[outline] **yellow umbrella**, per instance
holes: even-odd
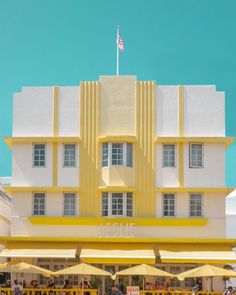
[[[160,276],[171,277],[175,277],[175,275],[164,271],[146,264],[142,264],[117,272],[115,275],[115,276],[120,275],[134,275],[151,276]]]
[[[51,276],[49,275],[54,275],[54,273],[53,272],[43,268],[27,263],[23,262],[19,260],[12,260],[3,264],[0,264],[0,270],[1,272],[18,273],[28,273],[41,274],[47,277]]]
[[[73,274],[84,275],[88,275],[107,276],[111,276],[111,273],[108,272],[101,269],[84,263],[82,263],[66,268],[53,273],[56,275]]]
[[[236,277],[236,272],[218,267],[210,265],[206,264],[208,265],[201,266],[187,271],[179,274],[178,273],[177,278],[180,280],[184,280],[185,278],[198,277],[210,277],[212,281],[213,276],[214,277],[221,276],[232,277]],[[208,293],[210,290],[210,285],[208,285]]]
[[[107,276],[111,276],[111,273],[108,272],[96,267],[89,265],[85,263],[82,263],[75,265],[58,271],[54,273],[55,275],[74,274],[83,275],[81,276],[88,275]],[[84,292],[84,284],[82,284],[82,295]]]
[[[176,275],[169,273],[154,267],[144,264],[142,264],[117,272],[113,277],[114,280],[116,276],[123,275],[131,275],[148,276],[157,276],[172,277],[176,277]],[[144,277],[143,279],[143,291],[144,289]]]
[[[236,272],[218,267],[210,265],[206,264],[208,265],[201,266],[187,271],[179,274],[178,273],[177,278],[180,280],[184,280],[185,278],[198,277],[210,277],[221,276],[232,277],[236,277]]]

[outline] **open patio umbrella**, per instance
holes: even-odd
[[[43,268],[36,266],[32,264],[27,263],[17,259],[1,264],[0,265],[0,272],[19,273],[28,273],[41,274],[47,277],[48,277],[55,274],[53,272]]]
[[[65,268],[56,272],[54,272],[55,275],[74,274],[80,275],[84,278],[85,275],[89,275],[106,276],[111,276],[111,273],[108,272],[96,267],[89,265],[85,263],[81,263],[70,267]],[[84,284],[82,284],[82,295],[84,292]]]
[[[218,267],[210,265],[206,264],[208,265],[201,266],[184,272],[177,275],[177,278],[180,280],[184,280],[185,278],[200,277],[208,277],[212,279],[214,277],[222,276],[231,277],[236,277],[236,272]],[[208,285],[208,293],[210,290],[210,285]]]
[[[148,276],[157,276],[172,277],[176,277],[176,275],[169,273],[154,267],[145,264],[141,264],[118,272],[113,276],[114,280],[116,276],[125,275],[131,275]],[[143,291],[144,289],[144,277],[143,279]]]

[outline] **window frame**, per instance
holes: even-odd
[[[62,216],[65,217],[71,217],[78,216],[78,197],[76,192],[63,192],[63,196],[62,209]],[[65,195],[67,194],[74,194],[75,198],[75,214],[73,215],[66,215],[65,212]]]
[[[35,168],[45,168],[47,167],[46,163],[47,165],[47,144],[45,143],[33,143],[32,146],[32,167]],[[35,163],[35,158],[34,160],[35,154],[35,146],[37,145],[44,145],[45,157],[44,161],[44,165],[42,166],[36,166]]]
[[[162,168],[176,168],[177,166],[177,145],[174,143],[163,143],[162,146]],[[174,166],[165,166],[164,163],[164,154],[165,146],[169,146],[167,145],[173,145],[174,147]]]
[[[177,215],[177,202],[176,193],[163,193],[162,196],[162,217],[165,218],[175,218]],[[173,195],[174,197],[174,215],[170,215],[166,216],[164,214],[165,209],[164,211],[164,196],[166,195]]]
[[[204,168],[204,143],[196,142],[192,142],[190,143],[189,144],[189,168],[200,169]],[[203,165],[199,166],[192,165],[192,145],[195,145],[193,144],[197,144],[202,146],[202,164]]]
[[[133,143],[127,142],[104,142],[102,143],[101,152],[101,164],[102,168],[107,167],[122,167],[133,168],[133,158],[134,160],[133,151]],[[117,164],[112,164],[112,145],[115,144],[122,144],[122,163],[121,165]],[[104,162],[107,160],[103,160],[103,145],[104,145],[107,144],[108,146],[107,161],[107,165],[103,165],[103,161]],[[130,144],[132,148],[131,149],[131,166],[127,164],[128,162],[127,156],[128,156],[127,150],[128,148],[128,144]]]
[[[102,192],[101,195],[101,216],[105,218],[107,218],[112,217],[112,218],[116,217],[120,218],[122,217],[133,218],[134,216],[134,200],[133,193],[131,192],[117,192],[113,191],[115,192]],[[122,201],[123,199],[122,208],[123,214],[121,215],[113,215],[112,212],[112,195],[117,193],[118,194],[122,194]],[[131,194],[132,200],[132,215],[130,216],[127,215],[128,208],[127,207],[127,200],[128,194]],[[103,197],[105,197],[104,193],[105,194],[107,194],[108,201],[107,204],[107,215],[103,215]]]
[[[36,191],[38,192],[33,192],[32,195],[32,216],[47,216],[47,203],[46,192],[40,192]],[[34,210],[35,198],[35,194],[44,194],[44,214],[42,215],[38,215],[34,214]]]
[[[63,143],[62,163],[62,167],[65,168],[77,168],[77,144],[75,143]],[[75,159],[74,166],[65,166],[65,146],[68,145],[74,145],[75,147]]]
[[[189,192],[189,197],[188,206],[189,218],[202,218],[204,217],[203,208],[203,193],[199,192]],[[201,216],[191,216],[191,204],[190,206],[191,199],[191,195],[200,195],[201,197]]]

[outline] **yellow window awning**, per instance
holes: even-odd
[[[143,263],[150,264],[154,264],[156,259],[154,251],[151,247],[144,248],[132,249],[132,245],[129,250],[127,247],[122,249],[121,248],[117,249],[109,249],[108,247],[104,247],[97,249],[93,248],[89,248],[81,249],[80,258],[82,262],[91,263],[98,263],[98,264],[102,263],[111,264],[109,263],[116,264],[139,264]]]
[[[24,258],[29,257],[48,258],[75,258],[76,253],[76,249],[28,249],[10,249],[4,248],[0,253],[0,257],[16,257],[20,258],[20,257]]]
[[[218,263],[222,264],[229,263],[235,263],[236,261],[236,254],[232,251],[213,251],[215,250],[209,251],[181,251],[177,252],[171,251],[159,250],[160,258],[161,262],[166,263]]]

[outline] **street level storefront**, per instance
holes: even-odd
[[[206,263],[219,265],[223,267],[226,264],[232,264],[236,262],[236,254],[231,250],[236,244],[236,240],[228,239],[151,239],[125,238],[81,238],[31,237],[2,237],[1,242],[5,246],[0,255],[7,258],[20,258],[37,265],[54,271],[76,264],[80,262],[84,262],[95,265],[114,274],[119,271],[137,264],[145,263],[155,265],[163,270],[176,274]],[[196,282],[194,279],[187,279],[182,282],[176,279],[161,277],[160,278],[148,277],[145,282],[157,281],[161,284],[168,283],[171,289],[178,290],[191,290]],[[70,279],[73,286],[79,287],[81,277],[74,275],[72,276],[63,276],[55,277],[55,282],[58,287],[62,287],[65,279]],[[140,284],[142,279],[130,276],[117,278],[116,283],[125,287],[129,285]],[[13,274],[12,278],[24,279],[28,280],[35,279],[39,280],[39,286],[46,286],[48,279],[40,275],[26,275],[21,277]],[[224,288],[224,283],[223,278],[214,278],[212,287],[214,291],[219,291]],[[101,278],[100,283],[104,292],[112,284],[112,280],[108,278]],[[207,290],[208,283],[207,279],[202,279],[201,282],[203,290]]]

